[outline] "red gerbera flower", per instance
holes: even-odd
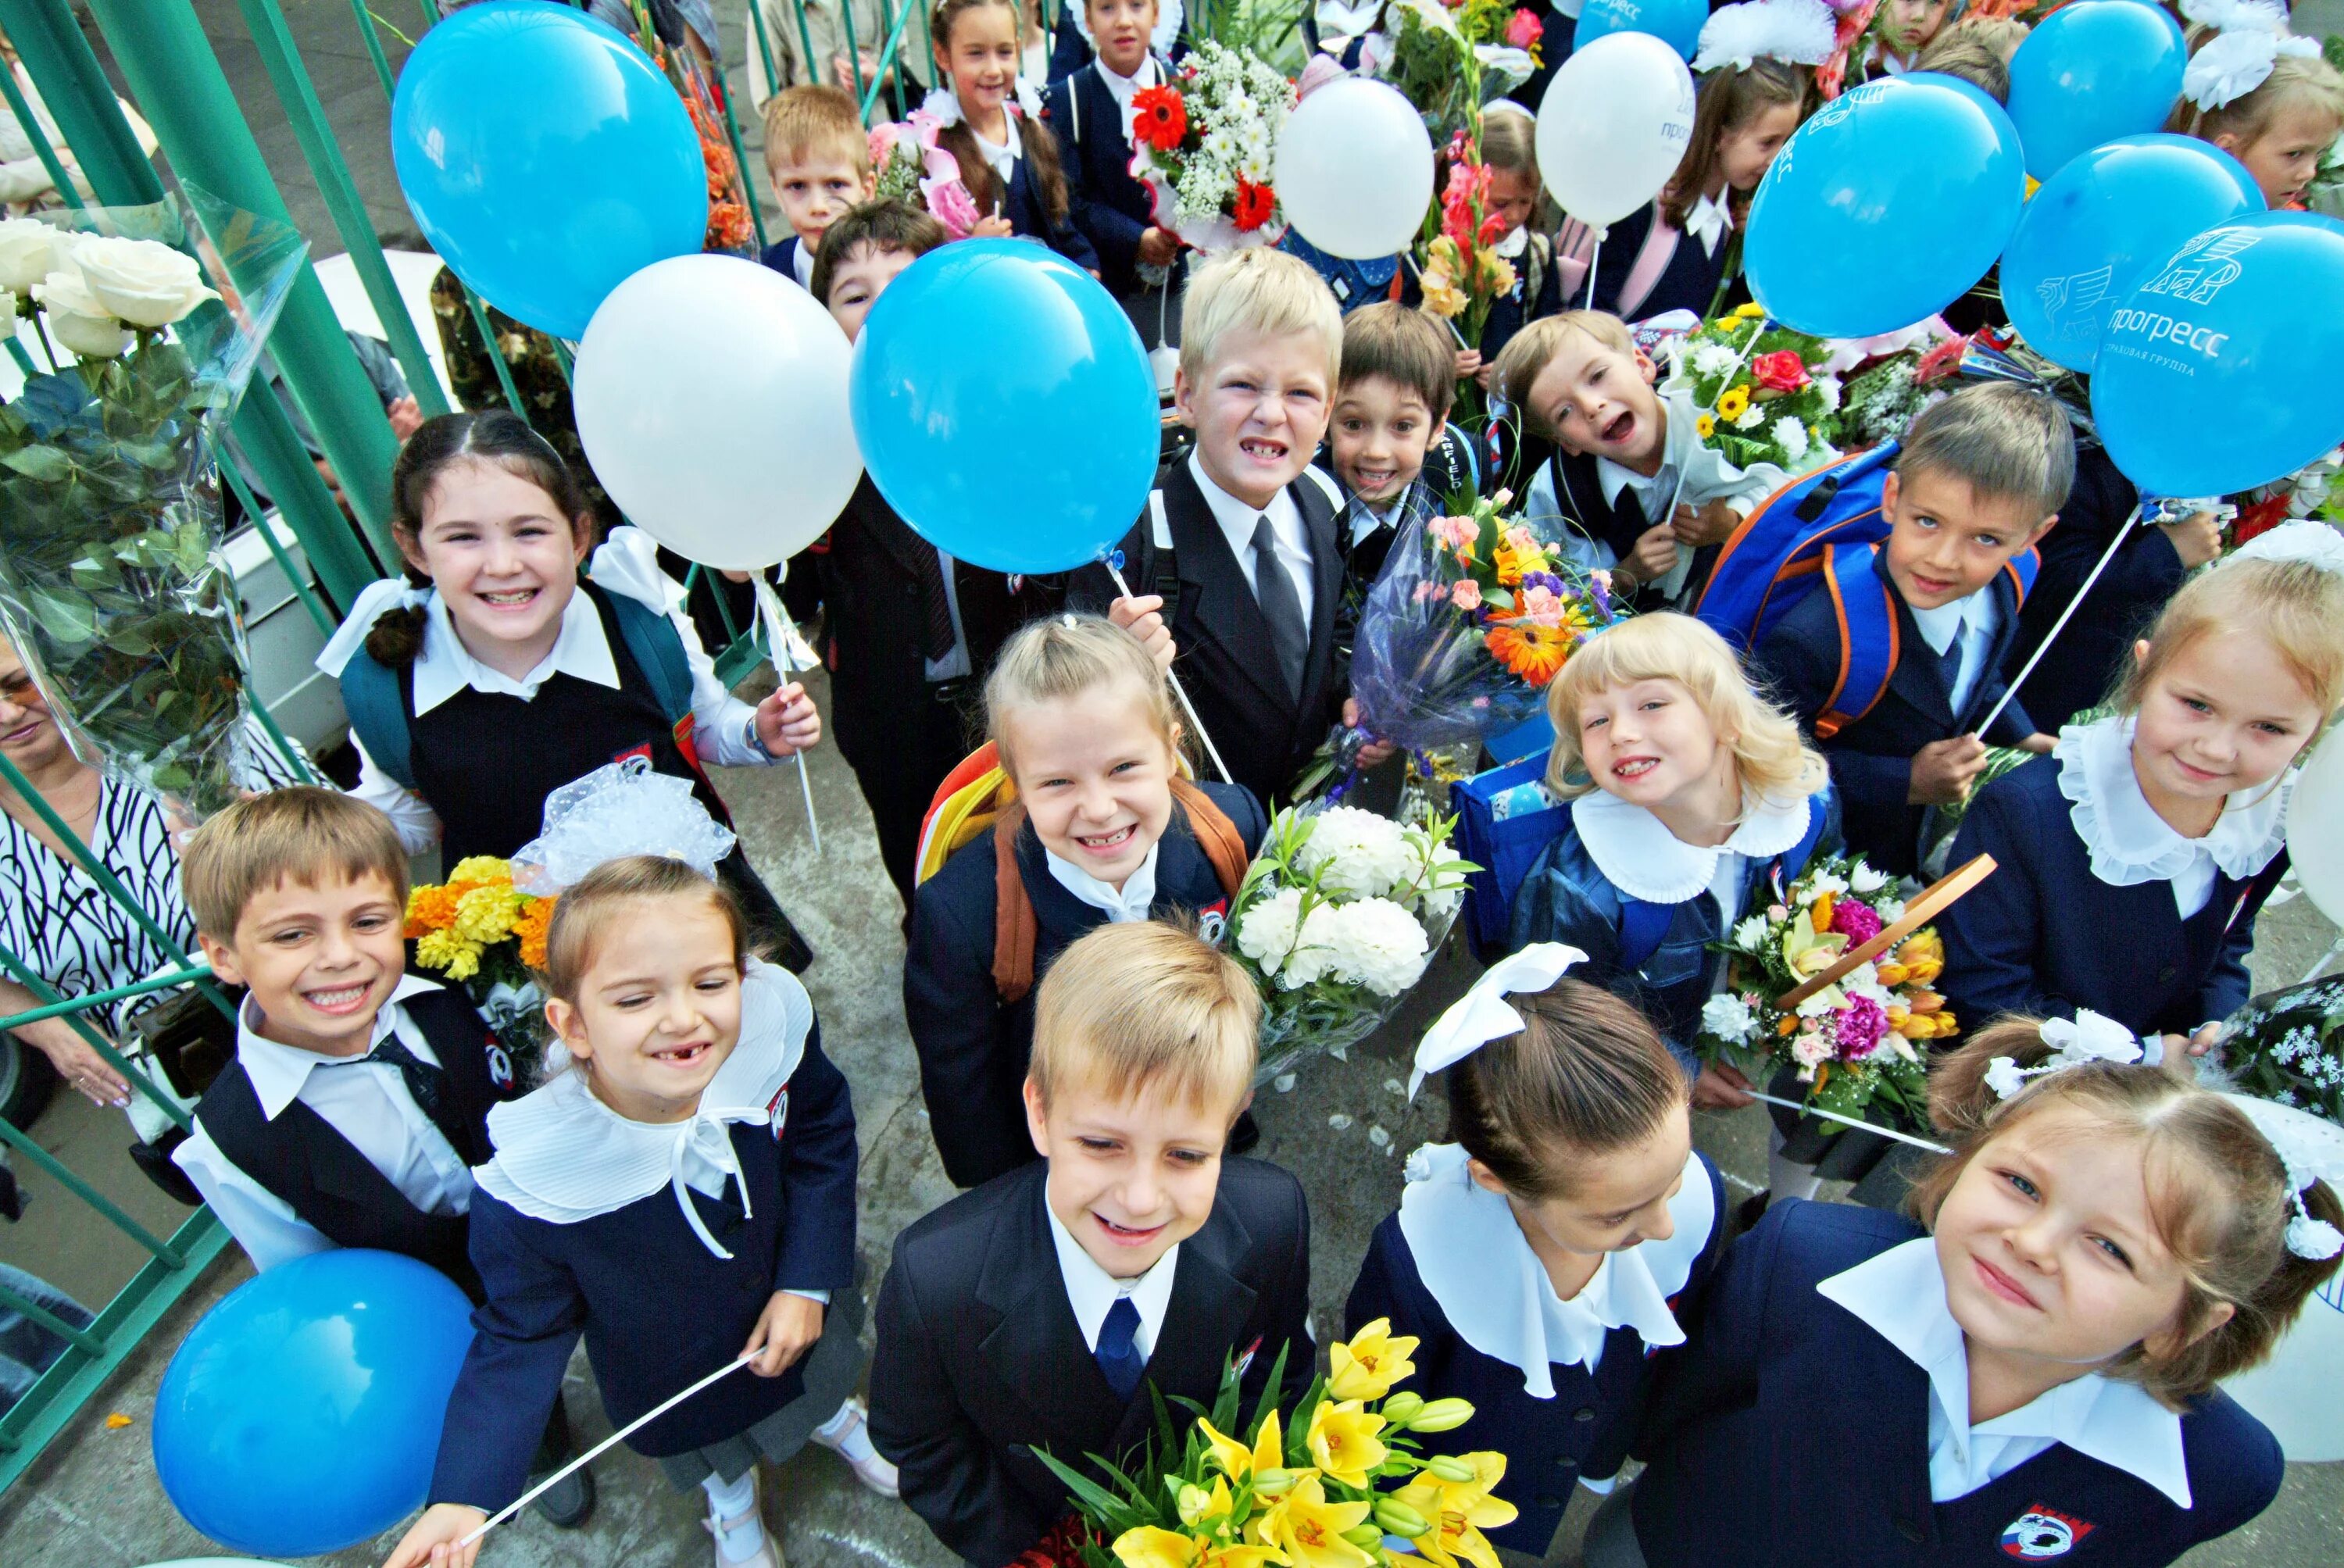
[[[1166,85],[1141,89],[1133,97],[1134,120],[1133,134],[1135,140],[1162,152],[1177,151],[1187,135],[1188,122],[1185,102],[1178,91]]]
[[[1237,177],[1232,217],[1238,229],[1246,233],[1257,229],[1269,221],[1275,210],[1276,197],[1272,187],[1254,183],[1241,175]]]

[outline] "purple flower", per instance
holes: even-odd
[[[1845,1009],[1837,1014],[1834,1021],[1834,1038],[1841,1059],[1852,1062],[1864,1059],[1875,1050],[1889,1028],[1887,1015],[1879,1004],[1868,997],[1858,996],[1851,999]]]
[[[1883,922],[1875,911],[1854,899],[1843,897],[1835,903],[1831,926],[1832,930],[1847,937],[1852,946],[1859,946],[1877,936],[1883,928]]]
[[[1608,623],[1613,616],[1610,592],[1610,572],[1603,571],[1598,571],[1590,574],[1589,583],[1601,619]]]

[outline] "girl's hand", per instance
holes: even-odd
[[[749,1369],[759,1377],[775,1378],[803,1356],[821,1335],[825,1310],[823,1305],[802,1296],[778,1290],[772,1296],[752,1332],[743,1351],[755,1353]]]
[[[1355,764],[1361,772],[1379,765],[1398,753],[1398,747],[1393,742],[1373,738],[1358,752]],[[1356,698],[1346,698],[1342,711],[1342,721],[1347,727],[1358,727],[1360,711]]]
[[[127,1107],[131,1092],[129,1082],[63,1020],[56,1018],[16,1031],[19,1035],[47,1055],[62,1079],[96,1106]]]
[[[1754,1103],[1749,1092],[1753,1086],[1742,1072],[1727,1064],[1704,1063],[1692,1087],[1692,1102],[1696,1108],[1710,1109],[1739,1108]]]
[[[1483,367],[1482,356],[1477,349],[1460,349],[1455,351],[1454,361],[1454,373],[1457,379],[1478,378]]]
[[[793,683],[767,696],[757,707],[755,719],[758,735],[765,749],[778,759],[818,745],[822,733],[820,715],[801,684]]]
[[[1161,614],[1164,601],[1157,594],[1118,598],[1108,606],[1108,619],[1137,638],[1160,669],[1168,673],[1177,653],[1177,644]]]
[[[1491,391],[1495,368],[1494,362],[1484,363],[1475,373],[1474,379],[1478,386],[1486,393]]]
[[[478,1541],[467,1546],[457,1543],[487,1522],[489,1515],[477,1508],[457,1503],[436,1503],[428,1508],[405,1533],[385,1563],[385,1568],[472,1568],[480,1548]]]
[[[980,217],[971,230],[972,236],[977,238],[1012,238],[1015,234],[1013,227],[1007,219],[997,215]]]

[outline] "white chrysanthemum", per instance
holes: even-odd
[[[1738,416],[1732,421],[1736,429],[1747,430],[1755,429],[1764,420],[1763,406],[1753,401]]]
[[[1840,987],[1851,996],[1865,996],[1884,1007],[1894,999],[1889,992],[1880,982],[1877,971],[1873,963],[1867,962],[1855,967],[1839,981]]]
[[[1826,870],[1819,870],[1806,882],[1803,898],[1809,903],[1824,895],[1835,895],[1849,891],[1849,882],[1835,873]]]
[[[1838,377],[1828,375],[1818,375],[1814,379],[1814,384],[1826,411],[1835,411],[1841,407],[1843,397],[1843,385]]]
[[[1295,888],[1285,888],[1256,903],[1243,913],[1235,928],[1236,946],[1245,956],[1254,961],[1265,973],[1276,975],[1297,946],[1301,894]]]
[[[1754,1012],[1741,997],[1730,992],[1720,992],[1711,996],[1703,1006],[1701,1023],[1703,1031],[1730,1044],[1742,1044],[1749,1038],[1757,1025]]]
[[[1733,935],[1733,946],[1741,951],[1755,953],[1763,950],[1769,933],[1769,922],[1763,915],[1753,915],[1741,921],[1734,928]]]
[[[1861,859],[1853,865],[1849,879],[1849,888],[1858,895],[1868,895],[1886,885],[1890,879],[1887,875],[1874,868]]]
[[[1771,432],[1775,442],[1783,448],[1786,454],[1794,460],[1804,456],[1810,445],[1809,432],[1803,423],[1795,417],[1785,416],[1775,420]]]
[[[1301,871],[1318,876],[1319,888],[1334,897],[1349,898],[1386,895],[1409,879],[1416,864],[1400,826],[1389,819],[1358,808],[1337,806],[1318,814],[1310,823],[1311,830],[1298,856]]]
[[[1420,977],[1429,956],[1425,934],[1416,918],[1399,905],[1384,898],[1369,897],[1346,905],[1319,905],[1306,917],[1303,929],[1304,951],[1324,953],[1327,972],[1344,981],[1358,984],[1383,997],[1398,997]]]
[[[1878,902],[1874,906],[1875,910],[1884,926],[1894,925],[1902,918],[1904,911],[1904,902],[1900,899],[1891,899]]]
[[[1703,378],[1723,374],[1737,364],[1740,357],[1731,349],[1720,342],[1704,340],[1693,346],[1690,353],[1690,367],[1695,375]]]

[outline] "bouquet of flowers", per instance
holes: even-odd
[[[1053,1532],[1049,1545],[1066,1555],[1043,1560],[1072,1568],[1257,1568],[1265,1563],[1300,1568],[1393,1568],[1420,1560],[1449,1566],[1461,1561],[1494,1568],[1496,1553],[1481,1531],[1511,1522],[1519,1511],[1494,1494],[1506,1473],[1507,1456],[1495,1451],[1425,1456],[1420,1437],[1451,1431],[1473,1418],[1470,1402],[1391,1391],[1414,1373],[1415,1337],[1391,1336],[1389,1320],[1378,1319],[1330,1351],[1330,1375],[1315,1378],[1290,1411],[1278,1408],[1285,1354],[1282,1351],[1250,1420],[1242,1425],[1238,1367],[1227,1365],[1212,1409],[1179,1400],[1197,1419],[1180,1435],[1158,1396],[1155,1437],[1128,1469],[1090,1455],[1094,1474],[1077,1471],[1044,1451],[1038,1455],[1072,1494],[1080,1523]],[[1405,1553],[1385,1544],[1389,1537],[1409,1542]]]
[[[1924,927],[1874,962],[1865,963],[1785,1012],[1775,999],[1828,968],[1844,952],[1869,941],[1903,915],[1903,903],[1891,895],[1891,879],[1857,858],[1828,857],[1813,862],[1782,901],[1737,923],[1722,946],[1729,956],[1728,986],[1705,1005],[1696,1049],[1763,1082],[1784,1069],[1806,1089],[1808,1105],[1856,1120],[1877,1101],[1894,1123],[1925,1127],[1925,1061],[1912,1043],[1952,1035],[1957,1027],[1940,996],[1927,987],[1944,969],[1944,946],[1933,927]]]
[[[1503,509],[1510,498],[1504,492],[1476,502],[1468,516],[1430,519],[1412,539],[1398,540],[1367,602],[1354,645],[1351,679],[1363,728],[1415,753],[1478,739],[1528,720],[1542,706],[1544,690],[1580,643],[1615,620],[1605,572],[1582,574],[1567,561],[1559,545]]]
[[[900,200],[926,209],[955,239],[966,238],[982,216],[962,178],[958,162],[937,144],[944,122],[932,111],[924,108],[912,111],[903,122],[882,122],[868,132],[869,155],[874,173],[874,198]]]
[[[1266,1083],[1313,1051],[1340,1052],[1374,1031],[1418,979],[1456,916],[1471,865],[1450,848],[1456,818],[1427,815],[1406,825],[1362,809],[1331,806],[1288,808],[1278,813],[1230,906],[1223,937],[1261,990],[1264,1003],[1257,1084]]]
[[[1157,220],[1198,251],[1240,248],[1276,241],[1285,228],[1271,181],[1277,139],[1295,99],[1293,86],[1283,75],[1259,58],[1207,40],[1199,44],[1167,83],[1139,91],[1134,97],[1132,174],[1149,187]]]
[[[546,964],[546,940],[557,897],[530,894],[515,887],[511,862],[499,857],[473,856],[459,862],[443,884],[418,886],[409,893],[404,936],[416,944],[415,963],[463,986],[508,1051],[520,1063],[538,1064],[551,1036],[543,1013],[544,997],[533,976]]]
[[[1702,326],[1677,343],[1663,392],[1689,391],[1702,412],[1695,423],[1703,443],[1738,469],[1766,461],[1795,476],[1839,460],[1834,444],[1843,389],[1835,379],[1818,370],[1831,354],[1823,340],[1767,321],[1763,308],[1753,303]]]
[[[1420,278],[1425,309],[1451,321],[1464,344],[1478,347],[1489,315],[1496,300],[1515,288],[1514,267],[1492,248],[1503,233],[1504,219],[1490,207],[1489,196],[1493,172],[1481,163],[1476,143],[1461,129],[1452,138],[1449,150],[1449,175],[1440,205],[1438,231],[1423,247]]]
[[[628,0],[637,43],[667,76],[684,106],[699,143],[709,203],[709,219],[703,237],[703,252],[750,254],[756,234],[745,177],[734,153],[722,87],[702,65],[700,56],[688,46],[672,47],[660,35],[653,19],[652,0]]]
[[[1535,12],[1501,0],[1390,0],[1382,27],[1369,36],[1361,50],[1361,68],[1389,82],[1419,109],[1436,137],[1468,130],[1478,135],[1480,106],[1529,79],[1541,65],[1541,22]]]
[[[2332,1122],[2344,1122],[2344,976],[2330,976],[2259,996],[2228,1019],[2218,1049],[2222,1068],[2238,1092],[2301,1109]]]
[[[78,755],[94,765],[113,766],[164,796],[191,823],[234,802],[248,747],[246,651],[235,586],[219,557],[223,529],[216,459],[219,425],[243,389],[307,248],[288,227],[224,210],[210,224],[221,261],[243,285],[232,310],[205,282],[177,212],[167,205],[0,219],[0,329],[14,334],[20,316],[30,315],[52,368],[27,376],[21,396],[0,410],[0,620]]]

